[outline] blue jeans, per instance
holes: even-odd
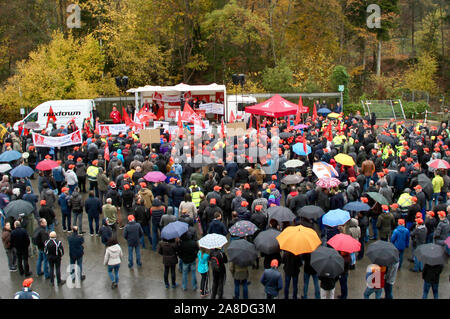
[[[71,196],[77,186],[79,185],[77,184],[73,184],[75,185],[68,185],[69,189],[69,193]]]
[[[50,225],[47,225],[47,230],[48,232],[55,231],[55,222]]]
[[[430,288],[432,288],[434,299],[438,299],[438,290],[439,284],[432,284],[428,282],[424,281],[423,291],[423,295],[422,299],[427,299]]]
[[[378,229],[376,225],[377,223],[378,216],[374,217],[371,217],[371,221],[373,236],[373,237],[376,241],[378,237]]]
[[[63,230],[71,230],[71,213],[69,212],[62,212],[62,224]]]
[[[374,293],[375,291],[375,297],[376,299],[380,299],[382,294],[382,289],[380,288],[378,289],[374,288],[370,288],[368,286],[364,292],[364,297],[365,299],[369,299],[373,292]]]
[[[137,246],[128,246],[129,257],[128,258],[128,266],[129,268],[133,267],[133,250],[137,251],[136,252],[136,262],[138,266],[142,266],[141,261],[140,249],[139,245]]]
[[[393,285],[389,284],[390,283],[385,283],[384,289],[385,293],[385,299],[393,299],[393,296],[392,291]]]
[[[341,295],[340,299],[347,299],[348,293],[348,288],[347,284],[348,280],[348,273],[343,273],[339,278],[339,280],[341,288]]]
[[[399,264],[398,269],[400,269],[402,265],[403,261],[404,250],[398,250],[399,252]]]
[[[284,289],[285,299],[288,299],[289,295],[289,291],[291,279],[292,279],[293,283],[293,299],[297,299],[298,285],[298,274],[297,276],[293,276],[285,275],[285,285]]]
[[[248,299],[248,283],[246,279],[244,280],[236,280],[235,278],[234,282],[235,290],[235,299],[239,299],[240,295],[240,285],[244,286],[243,287],[243,299]]]
[[[368,188],[370,184],[371,176],[366,176],[366,178],[364,186],[363,191],[366,191]]]
[[[83,256],[75,258],[71,256],[70,257],[70,265],[78,265],[79,269],[79,273],[80,279],[81,281],[82,271],[82,266]],[[71,274],[75,272],[75,269],[72,269]]]
[[[426,242],[427,244],[429,243],[433,243],[433,240],[434,232],[427,234]]]
[[[311,275],[312,276],[314,284],[315,294],[315,299],[320,299],[320,291],[319,282],[317,274],[312,275],[305,273],[304,274],[304,282],[303,295],[305,299],[307,299],[309,284],[309,280]]]
[[[416,256],[413,257],[414,261],[414,271],[422,271],[423,269],[423,263],[418,260]]]
[[[155,252],[156,251],[157,245],[159,241],[159,236],[160,226],[157,224],[153,224],[152,222],[152,248]]]
[[[140,238],[142,248],[145,248],[145,236],[147,236],[147,237],[151,246],[152,242],[152,240],[150,230],[150,225],[141,226],[142,227],[144,234],[145,235]]]
[[[196,290],[197,288],[196,269],[196,261],[193,262],[188,264],[187,263],[183,263],[182,270],[182,288],[187,290],[189,272],[190,274],[191,272],[192,283],[193,289]]]
[[[179,210],[179,208],[177,207],[173,207],[173,212],[174,216],[178,218]]]
[[[117,284],[119,281],[119,272],[120,264],[116,264],[118,265],[108,265],[108,274],[112,282],[114,282]],[[113,272],[114,270],[114,274],[113,276]]]
[[[43,266],[44,274],[45,278],[50,278],[49,267],[47,257],[43,250],[39,250],[38,254],[38,258],[36,266],[36,273],[39,275],[43,274],[42,273],[42,264],[43,262]]]
[[[434,205],[437,206],[438,204],[438,198],[440,195],[440,193],[433,193],[432,197],[432,201],[434,201]]]
[[[78,232],[81,233],[82,231],[82,226],[83,212],[79,213],[74,213],[73,211],[72,216],[72,223],[74,226],[78,226]]]
[[[88,219],[89,225],[90,234],[92,235],[94,234],[94,230],[93,223],[95,220],[95,234],[98,234],[99,230],[99,216],[94,216],[88,215]]]

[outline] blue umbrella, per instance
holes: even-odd
[[[331,227],[342,225],[346,223],[350,218],[350,216],[349,212],[341,209],[336,209],[330,211],[324,215],[323,214],[322,223]]]
[[[12,151],[7,151],[1,154],[0,157],[0,162],[9,162],[20,159],[22,157],[22,153],[19,152],[14,150],[10,150]]]
[[[321,108],[316,112],[319,113],[324,114],[328,114],[332,112],[332,111],[327,108]]]
[[[303,148],[303,143],[297,143],[293,146],[293,150],[297,155],[301,155],[306,156],[311,153],[311,148],[308,144],[307,147],[307,154],[305,154],[304,147]]]
[[[188,231],[188,229],[189,225],[184,222],[176,221],[171,223],[170,223],[163,228],[161,232],[161,237],[164,239],[168,240],[181,237],[182,235]]]
[[[359,212],[360,211],[368,211],[372,208],[370,206],[364,203],[358,201],[354,201],[346,204],[343,208],[344,210],[351,211]]]
[[[34,170],[28,166],[23,165],[19,165],[10,172],[11,176],[14,177],[20,178],[29,177],[33,175],[34,174]]]

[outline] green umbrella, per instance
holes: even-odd
[[[368,195],[377,202],[382,205],[389,205],[389,203],[388,201],[382,194],[374,192],[368,192],[367,195]]]

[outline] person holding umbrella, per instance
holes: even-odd
[[[410,235],[413,243],[413,252],[412,252],[414,256],[414,267],[410,269],[409,270],[413,272],[418,272],[422,271],[423,267],[423,265],[417,258],[416,253],[415,255],[415,250],[419,248],[421,245],[426,244],[426,241],[427,231],[422,218],[417,218],[415,219],[416,223],[416,229],[412,230]]]
[[[223,298],[223,290],[226,278],[226,272],[225,265],[228,261],[227,255],[219,248],[214,248],[211,252],[210,257],[210,261],[213,277],[212,291],[211,295],[211,299],[216,299],[216,294],[219,300]]]
[[[260,280],[260,282],[264,285],[265,289],[266,297],[268,299],[272,299],[278,296],[279,292],[283,287],[282,276],[278,269],[279,264],[277,259],[273,259],[270,264],[270,268],[265,270]]]
[[[298,279],[301,267],[303,263],[302,260],[301,255],[295,255],[288,251],[283,251],[282,259],[281,261],[284,265],[285,281],[284,292],[284,296],[287,300],[289,296],[289,291],[291,279],[293,284],[293,299],[297,299],[298,283]]]
[[[171,272],[171,276],[172,288],[176,288],[178,285],[176,282],[176,275],[175,268],[178,263],[178,256],[177,252],[179,248],[179,238],[178,238],[168,240],[164,239],[160,242],[159,246],[158,253],[163,256],[164,273],[164,277],[165,287],[168,288],[170,287],[168,278],[169,274],[169,270]]]
[[[443,266],[442,264],[436,265],[430,265],[425,263],[422,273],[422,278],[424,281],[423,290],[423,294],[422,299],[427,299],[428,297],[428,293],[430,289],[431,288],[433,292],[434,299],[439,299],[438,295],[439,281],[440,274],[441,274],[443,270]]]
[[[386,266],[381,266],[374,264],[372,264],[367,267],[366,278],[366,282],[367,286],[364,292],[364,298],[369,299],[372,294],[375,293],[375,298],[380,300],[382,292],[385,285],[385,280]]]

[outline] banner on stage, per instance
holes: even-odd
[[[128,129],[127,125],[125,124],[112,124],[108,125],[104,124],[100,124],[99,127],[99,134],[101,135],[108,136],[109,134],[114,135],[119,135],[122,133],[127,133]]]
[[[76,131],[67,135],[57,137],[47,136],[41,135],[33,132],[32,134],[33,142],[34,147],[64,147],[68,146],[81,144],[83,141],[81,130]]]
[[[207,114],[209,113],[223,115],[224,113],[224,106],[223,104],[213,103],[203,103],[205,104],[201,104],[199,107],[200,110],[204,110]]]

